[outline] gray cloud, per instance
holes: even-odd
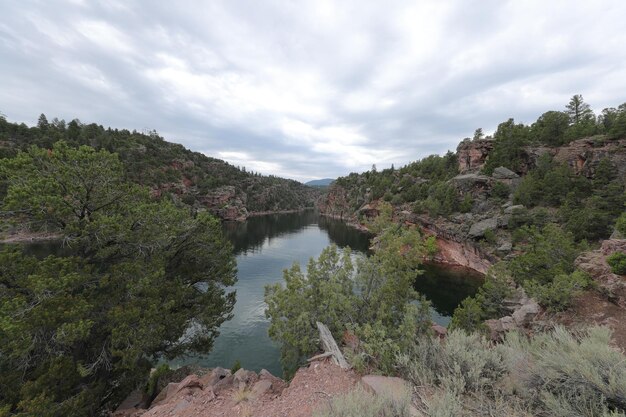
[[[391,0],[386,2],[330,1],[181,1],[176,3],[139,1],[0,1],[0,85],[0,110],[11,120],[35,123],[38,113],[131,129],[155,128],[169,140],[256,171],[304,180],[366,170],[375,162],[379,167],[401,164],[450,149],[480,126],[489,132],[509,116],[530,123],[545,110],[562,108],[572,94],[581,93],[596,110],[626,102],[626,33],[621,29],[626,15],[626,3],[619,0],[559,2],[472,1],[418,2]]]

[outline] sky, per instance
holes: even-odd
[[[479,127],[488,133],[511,116],[518,122],[531,123],[546,110],[562,110],[573,94],[581,94],[596,112],[626,102],[626,0],[513,1],[493,0],[384,1],[344,0],[279,1],[269,0],[190,1],[0,0],[0,112],[12,121],[36,124],[38,114],[132,130],[154,129],[167,140],[253,171],[305,181],[369,170],[374,163],[380,169],[456,149],[458,142]]]

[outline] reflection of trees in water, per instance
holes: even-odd
[[[341,247],[348,246],[357,251],[367,252],[369,244],[369,236],[353,228],[338,220],[331,219],[320,216],[313,210],[308,210],[302,212],[259,216],[250,218],[245,222],[225,222],[223,226],[224,233],[234,246],[235,254],[248,250],[255,250],[260,248],[265,240],[289,234],[294,234],[311,225],[318,225],[320,229],[326,231],[331,241]]]
[[[483,282],[482,275],[470,270],[462,268],[452,268],[439,265],[425,265],[421,268],[426,272],[416,278],[414,288],[430,300],[434,309],[443,316],[452,316],[454,310],[465,298],[475,295],[478,289]]]
[[[230,240],[234,247],[235,255],[247,250],[255,250],[261,247],[266,238],[270,239],[287,234],[297,233],[308,226],[317,223],[318,215],[312,210],[302,211],[304,212],[280,214],[274,214],[251,217],[246,222],[224,222],[223,229],[226,237]]]
[[[354,250],[367,253],[369,249],[369,241],[371,236],[365,233],[359,231],[339,220],[321,216],[319,219],[319,227],[327,232],[332,242],[341,247],[348,246]]]

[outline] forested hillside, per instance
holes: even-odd
[[[66,122],[55,118],[50,121],[42,113],[37,125],[32,127],[7,121],[4,117],[0,117],[0,158],[13,156],[32,145],[50,150],[55,142],[64,141],[74,147],[84,145],[117,153],[123,163],[127,178],[135,183],[149,187],[153,193],[159,195],[168,193],[187,204],[199,208],[205,207],[218,216],[227,219],[245,219],[249,213],[271,211],[297,210],[313,206],[317,191],[296,181],[270,176],[263,176],[229,164],[219,159],[208,157],[201,153],[191,151],[179,144],[167,142],[154,131],[145,133],[120,129],[105,128],[95,123],[84,124],[77,120]]]

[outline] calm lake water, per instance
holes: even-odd
[[[298,261],[304,268],[310,258],[319,256],[323,249],[333,243],[340,247],[350,246],[357,255],[366,256],[369,244],[369,236],[336,220],[321,217],[312,211],[254,217],[243,223],[228,222],[223,225],[224,233],[233,244],[237,260],[238,280],[234,288],[237,296],[233,319],[221,326],[221,335],[216,339],[212,352],[206,356],[181,357],[173,361],[171,365],[195,364],[205,367],[230,367],[238,359],[244,368],[256,371],[265,368],[275,375],[282,375],[279,359],[279,350],[277,345],[269,339],[267,332],[269,324],[264,314],[265,306],[263,299],[265,285],[282,281],[282,271]],[[424,266],[425,273],[416,279],[415,288],[432,302],[433,321],[446,326],[454,310],[463,299],[474,294],[481,283],[480,277],[466,270],[446,268],[438,266]],[[26,244],[26,251],[40,257],[50,254],[63,254],[63,249],[54,242]]]
[[[195,364],[207,367],[229,367],[238,359],[244,368],[256,371],[265,368],[275,375],[282,375],[279,359],[279,348],[267,335],[269,324],[264,314],[265,306],[263,299],[265,285],[282,281],[282,271],[297,261],[304,268],[310,258],[319,256],[324,248],[333,243],[340,247],[349,246],[356,253],[365,256],[369,246],[369,236],[339,221],[319,216],[312,211],[298,213],[271,215],[250,218],[244,223],[224,223],[224,232],[234,245],[238,269],[238,281],[234,288],[237,293],[237,301],[234,310],[234,318],[222,326],[221,332],[210,355],[203,357],[186,357],[174,361],[174,365]],[[426,265],[426,272],[417,279],[416,288],[432,302],[433,321],[446,326],[454,310],[463,299],[475,293],[481,282],[479,276],[466,270],[452,269]]]

